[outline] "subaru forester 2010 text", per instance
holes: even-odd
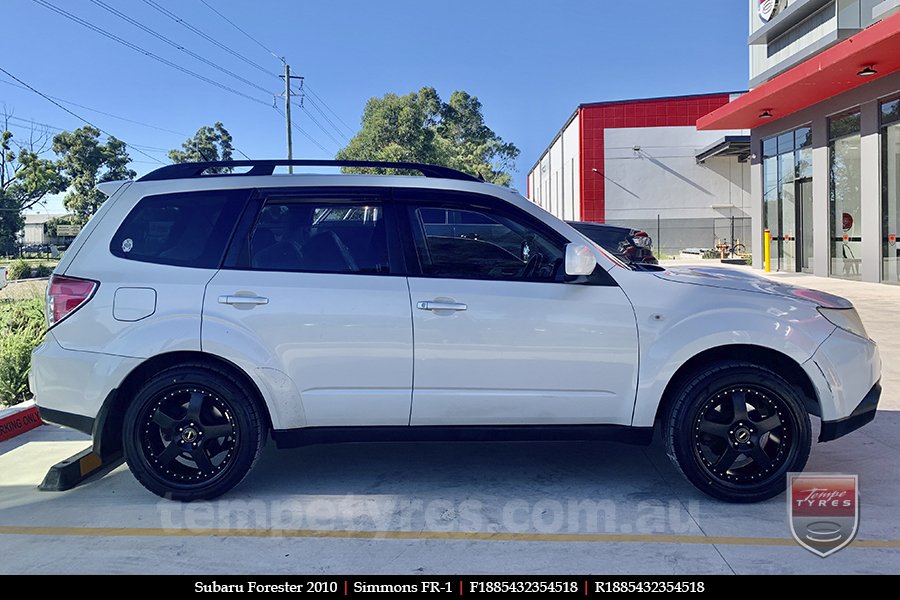
[[[252,467],[269,435],[279,447],[335,441],[498,439],[611,439],[649,444],[655,425],[675,466],[701,491],[728,501],[758,501],[784,491],[786,472],[803,470],[811,447],[811,415],[821,419],[820,442],[837,438],[873,420],[880,393],[880,357],[850,302],[836,296],[781,284],[733,269],[627,266],[561,221],[514,192],[444,168],[427,165],[293,160],[292,165],[397,167],[425,175],[274,174],[284,160],[170,165],[132,182],[104,184],[111,196],[78,236],[54,272],[47,293],[48,334],[33,355],[31,386],[44,419],[91,433],[96,452],[122,452],[133,474],[151,492],[182,501],[219,496],[240,482]],[[223,166],[250,170],[231,174],[205,171]]]

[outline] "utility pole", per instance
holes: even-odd
[[[291,85],[291,80],[296,79],[300,80],[300,87],[301,93],[300,97],[302,102],[303,77],[299,76],[292,76],[290,70],[290,65],[283,60],[284,64],[284,73],[283,77],[285,81],[285,90],[284,94],[285,102],[286,132],[287,138],[287,156],[288,160],[293,160],[292,133],[291,108],[291,98],[292,94]],[[293,166],[289,165],[288,168],[289,173],[293,173]]]

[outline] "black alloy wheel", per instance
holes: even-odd
[[[135,477],[148,489],[161,496],[179,500],[209,499],[222,494],[241,481],[258,458],[263,438],[260,415],[256,404],[241,384],[224,372],[198,365],[170,368],[147,381],[141,388],[127,411],[123,442],[127,462]]]
[[[770,498],[784,491],[786,473],[802,470],[808,457],[811,443],[810,422],[799,391],[774,372],[764,367],[736,361],[715,363],[697,372],[682,385],[673,400],[664,430],[667,452],[684,475],[700,490],[716,498],[734,502],[752,502]]]

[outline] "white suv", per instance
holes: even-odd
[[[269,434],[279,447],[335,441],[417,440],[611,439],[648,444],[657,423],[669,455],[686,477],[703,492],[728,501],[758,501],[784,491],[786,473],[804,468],[811,445],[810,414],[822,418],[819,442],[837,438],[873,420],[880,393],[880,357],[850,302],[821,292],[787,286],[735,270],[624,265],[564,223],[514,192],[448,169],[428,165],[292,160],[292,165],[399,167],[425,175],[272,174],[285,160],[168,165],[134,182],[105,185],[116,189],[71,246],[50,280],[47,301],[49,333],[34,353],[30,384],[44,419],[93,434],[95,456],[123,454],[134,476],[153,493],[180,500],[217,497],[239,483],[253,466]],[[224,174],[220,167],[250,167],[244,173]]]

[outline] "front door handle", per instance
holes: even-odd
[[[438,311],[442,310],[447,311],[463,311],[467,310],[467,304],[462,303],[439,301],[419,301],[416,306],[418,310]]]
[[[269,299],[265,297],[255,296],[229,295],[223,295],[218,297],[218,303],[230,305],[263,305],[268,304]]]

